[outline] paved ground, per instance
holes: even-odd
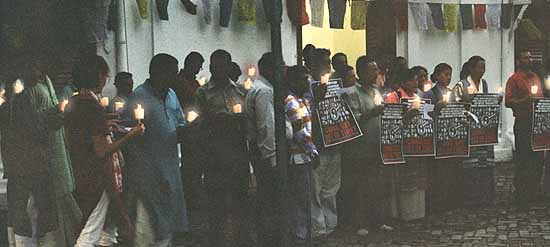
[[[356,247],[365,246],[369,247],[384,246],[459,246],[463,247],[486,246],[550,246],[550,203],[531,204],[529,210],[519,211],[509,205],[513,177],[511,164],[499,164],[496,180],[497,186],[497,200],[495,205],[487,208],[480,208],[462,209],[431,216],[425,219],[413,222],[397,222],[395,231],[389,233],[377,232],[372,232],[366,237],[356,236],[352,230],[342,230],[314,245],[324,247]],[[196,233],[194,242],[183,246],[199,247],[204,239],[204,231],[206,227],[203,213],[192,218],[193,228]]]

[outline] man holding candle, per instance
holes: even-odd
[[[204,58],[200,53],[196,52],[190,52],[186,57],[184,61],[184,68],[179,71],[177,78],[170,87],[173,89],[176,94],[184,112],[192,111],[193,99],[197,89],[201,86],[200,82],[196,78],[197,74],[203,69]]]
[[[243,128],[242,105],[244,105],[245,93],[242,87],[238,85],[229,78],[231,63],[231,56],[227,51],[217,50],[212,53],[210,60],[210,71],[212,75],[211,80],[205,85],[198,89],[196,97],[197,107],[200,115],[204,118],[203,123],[207,128],[208,151],[211,160],[207,163],[205,171],[205,180],[209,198],[210,213],[209,220],[210,233],[209,240],[212,247],[225,246],[226,242],[223,232],[223,227],[230,212],[233,217],[233,227],[237,246],[244,246],[248,244],[243,217],[246,210],[245,202],[248,189],[249,169],[245,132]],[[227,206],[227,197],[232,198]]]
[[[116,113],[122,113],[129,97],[132,92],[134,83],[131,73],[127,72],[120,72],[115,76],[115,80],[114,84],[117,90],[117,95],[112,100],[110,107],[110,111]]]
[[[270,52],[264,54],[258,62],[260,77],[254,82],[253,86],[247,93],[245,106],[247,118],[247,131],[251,155],[251,159],[258,185],[259,217],[258,221],[260,246],[278,246],[281,239],[280,230],[276,228],[281,225],[276,223],[279,207],[281,204],[281,195],[277,188],[278,179],[280,179],[280,175],[276,167],[275,144],[275,130],[273,96],[273,87],[271,83],[275,69],[274,55]]]
[[[527,51],[521,51],[516,60],[517,70],[508,80],[506,84],[506,90],[505,103],[506,107],[512,108],[515,119],[514,125],[515,147],[515,173],[514,186],[516,187],[514,198],[516,205],[520,207],[527,207],[528,203],[534,201],[536,195],[540,190],[540,178],[542,174],[543,157],[541,153],[533,152],[531,147],[532,111],[531,99],[537,97],[543,97],[541,82],[537,74],[533,72],[531,61],[531,53]]]
[[[176,78],[178,70],[178,60],[167,54],[157,54],[152,58],[149,69],[150,78],[133,92],[128,101],[128,109],[138,109],[134,111],[127,111],[130,120],[137,119],[145,125],[146,130],[143,136],[135,139],[129,144],[126,160],[129,165],[125,167],[127,190],[127,197],[130,214],[135,217],[136,237],[132,246],[171,246],[173,237],[177,234],[189,231],[189,227],[179,166],[178,147],[178,128],[182,127],[185,123],[182,110],[175,93],[168,87]]]

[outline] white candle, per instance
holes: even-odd
[[[200,86],[203,86],[205,83],[206,85],[206,78],[205,77],[201,77],[197,80]]]
[[[327,84],[330,78],[330,74],[328,73],[322,76],[321,77],[320,83],[323,84]]]
[[[1,88],[0,89],[0,97],[4,97],[5,93],[5,89]]]
[[[423,89],[424,92],[427,92],[431,90],[431,85],[429,83],[425,83],[427,84],[424,84]]]
[[[71,95],[74,96],[80,95],[79,94],[79,92],[75,92]]]
[[[242,108],[241,104],[237,104],[233,106],[233,112],[236,113],[242,113]]]
[[[249,78],[248,78],[243,82],[243,86],[245,90],[250,90],[250,87],[251,89],[253,83],[251,79]]]
[[[550,77],[547,77],[544,82],[545,86],[546,89],[549,90],[550,90]]]
[[[187,113],[187,117],[186,118],[188,122],[192,122],[199,116],[198,113],[194,112],[195,111],[191,111]]]
[[[473,85],[471,85],[467,88],[468,94],[475,94],[477,90],[475,86]]]
[[[136,108],[134,109],[134,113],[136,120],[138,120],[139,121],[144,119],[144,110],[140,104],[137,104]]]
[[[124,103],[122,102],[114,102],[114,108],[115,112],[117,112],[124,108]]]
[[[0,106],[1,106],[5,103],[5,99],[2,97],[0,97]]]
[[[449,92],[447,93],[446,94],[442,96],[442,100],[445,102],[449,102],[451,93]]]
[[[13,86],[13,90],[15,94],[20,94],[24,89],[23,83],[22,83],[20,79],[17,79],[14,84]]]
[[[531,94],[536,95],[538,92],[538,86],[537,85],[533,85],[532,87],[531,85]]]
[[[374,102],[376,106],[377,104],[377,106],[382,104],[382,97],[381,99],[380,95],[376,94],[374,97]]]
[[[416,110],[420,109],[421,103],[421,101],[419,97],[417,96],[416,96],[413,101],[412,108]]]
[[[109,98],[107,97],[102,97],[100,100],[100,102],[101,106],[106,107],[109,105]]]
[[[64,112],[66,108],[66,107],[68,104],[69,103],[67,99],[66,99],[60,102],[60,108],[61,112]]]
[[[254,77],[256,73],[256,69],[254,67],[250,67],[248,70],[248,77],[252,78]]]

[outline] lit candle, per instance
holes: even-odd
[[[449,102],[451,93],[449,92],[446,93],[446,94],[442,96],[442,100],[445,102]]]
[[[22,83],[20,79],[17,79],[14,84],[13,86],[13,90],[15,94],[20,94],[24,89],[23,83]]]
[[[382,97],[381,99],[380,95],[376,94],[374,97],[374,102],[376,106],[377,104],[377,106],[382,104]]]
[[[71,95],[74,96],[80,95],[79,94],[79,92],[75,92]]]
[[[61,112],[64,112],[66,108],[66,107],[68,104],[69,103],[67,99],[66,99],[60,102],[60,108]]]
[[[187,117],[186,118],[189,123],[194,121],[199,116],[198,113],[194,112],[195,111],[191,111],[187,113]]]
[[[135,119],[138,120],[139,124],[140,123],[142,122],[140,121],[144,119],[144,110],[140,104],[137,104],[136,108],[134,110]]]
[[[467,88],[468,94],[475,94],[477,90],[475,86],[473,85],[471,85]]]
[[[4,104],[5,103],[5,99],[2,97],[0,97],[0,106]]]
[[[327,84],[330,78],[330,74],[328,73],[322,76],[321,77],[320,83],[323,84]]]
[[[124,108],[124,103],[122,102],[114,102],[114,108],[115,112],[117,112]]]
[[[241,104],[237,104],[233,106],[233,112],[236,113],[242,113],[242,108]]]
[[[1,88],[0,89],[0,98],[3,97],[4,97],[5,93],[5,89]]]
[[[550,77],[546,77],[545,82],[544,80],[545,88],[548,90],[550,90]]]
[[[200,77],[198,80],[199,85],[202,86],[205,84],[206,84],[206,78],[204,77]]]
[[[248,78],[243,82],[243,86],[245,90],[250,90],[250,87],[251,89],[253,83],[251,79],[249,78]]]
[[[248,70],[248,77],[252,78],[254,77],[256,73],[256,69],[254,67],[250,67]]]
[[[107,97],[102,97],[100,100],[100,102],[101,106],[106,107],[109,105],[109,98]]]
[[[419,97],[417,96],[416,96],[413,101],[412,108],[416,110],[420,109],[421,103],[421,101]]]
[[[531,94],[536,95],[538,92],[538,86],[537,85],[533,85],[532,87],[531,85]]]
[[[431,90],[431,85],[429,83],[425,83],[427,84],[424,84],[423,89],[424,92],[427,92]]]
[[[302,107],[300,108],[299,108],[297,113],[298,117],[302,118],[306,116],[307,114],[307,109],[306,107]]]
[[[502,86],[499,86],[496,91],[498,94],[502,94],[503,93],[503,89]]]

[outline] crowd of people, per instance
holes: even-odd
[[[372,231],[393,231],[397,220],[412,220],[425,217],[426,213],[442,212],[464,206],[480,206],[494,204],[494,146],[472,147],[468,158],[436,159],[432,157],[406,157],[406,164],[384,165],[380,153],[381,115],[385,104],[401,103],[401,99],[428,98],[435,106],[434,115],[449,102],[470,102],[472,94],[488,94],[490,89],[484,78],[485,58],[473,56],[463,66],[459,82],[451,86],[452,67],[444,63],[437,65],[431,74],[422,66],[409,67],[406,59],[399,57],[389,62],[366,56],[358,57],[354,68],[343,53],[332,54],[329,50],[307,45],[303,52],[305,65],[285,66],[282,86],[286,91],[284,98],[274,100],[274,84],[278,65],[272,52],[263,54],[257,64],[259,75],[253,70],[243,71],[226,50],[216,50],[211,54],[209,68],[211,76],[208,82],[197,78],[205,60],[200,53],[192,52],[186,57],[181,71],[177,58],[167,54],[158,54],[150,61],[149,78],[135,89],[131,73],[121,72],[115,76],[116,98],[110,99],[101,96],[111,70],[101,56],[83,55],[74,66],[71,83],[56,94],[47,71],[48,64],[41,58],[29,63],[24,75],[2,86],[0,101],[1,150],[8,186],[9,226],[13,229],[15,246],[112,246],[118,242],[130,246],[173,246],[174,241],[191,238],[189,218],[200,210],[208,212],[208,242],[211,247],[230,246],[280,246],[284,234],[289,234],[297,246],[339,231],[350,231],[363,236]],[[544,96],[540,77],[532,70],[530,52],[521,52],[518,56],[516,73],[511,76],[506,85],[505,106],[513,110],[515,118],[515,204],[521,208],[536,199],[544,157],[530,149],[530,98]],[[343,82],[338,95],[348,104],[364,135],[343,144],[329,147],[324,147],[316,106],[325,96],[327,85],[323,77],[328,75]],[[288,144],[287,190],[281,189],[282,174],[276,158],[275,109],[278,102],[286,114],[286,140]],[[246,215],[255,211],[257,241],[252,240]],[[252,209],[248,199],[251,183],[256,187],[257,208]],[[541,89],[535,95],[530,91],[533,85]],[[202,195],[207,195],[207,204],[200,204]],[[290,222],[290,229],[284,229],[286,219]]]

